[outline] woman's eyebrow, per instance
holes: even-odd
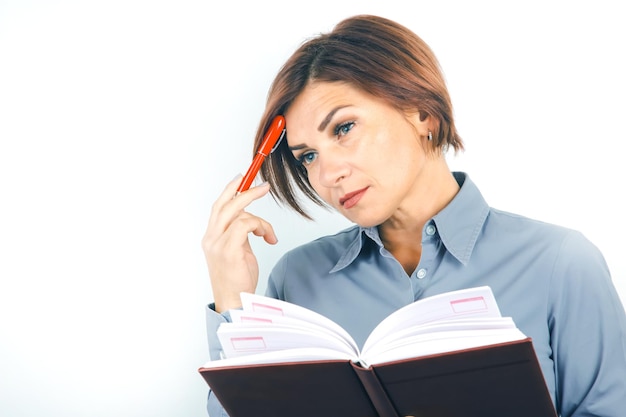
[[[331,110],[323,120],[318,127],[318,131],[320,132],[324,131],[324,130],[330,122],[332,118],[338,110],[343,109],[341,108],[349,107],[349,105],[342,105],[336,107]]]
[[[352,105],[341,105],[332,109],[326,116],[320,124],[317,129],[319,132],[323,132],[331,121],[337,111]],[[306,148],[308,146],[304,144],[298,144],[300,145],[289,146],[289,150],[293,152],[294,151]]]
[[[289,145],[289,150],[293,152],[294,151],[306,148],[307,146],[304,144],[298,144],[300,145],[290,146]]]

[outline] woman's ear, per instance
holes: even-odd
[[[415,112],[407,115],[409,122],[413,125],[415,130],[419,137],[428,137],[429,133],[433,131],[433,126],[431,126],[432,118],[427,112],[418,110]]]

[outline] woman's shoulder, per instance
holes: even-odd
[[[497,227],[509,229],[521,229],[533,232],[537,232],[544,235],[555,236],[564,236],[573,233],[579,232],[572,228],[552,222],[540,219],[490,207],[488,219],[488,226],[493,227]]]
[[[558,224],[554,222],[546,221],[502,210],[491,208],[485,227],[487,234],[491,230],[497,230],[499,234],[504,233],[509,234],[520,241],[533,242],[537,246],[541,246],[546,245],[556,247],[562,254],[564,250],[572,255],[592,252],[596,252],[597,248],[581,231],[566,225]]]

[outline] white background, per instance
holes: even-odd
[[[492,206],[582,230],[604,253],[621,296],[626,300],[626,265],[622,251],[626,229],[623,185],[625,96],[625,17],[617,1],[342,1],[250,1],[138,0],[78,1],[0,0],[0,416],[205,416],[206,387],[196,369],[207,360],[203,307],[212,297],[200,244],[212,202],[228,181],[248,167],[250,148],[269,84],[281,64],[306,37],[328,30],[342,18],[359,13],[378,13],[411,27],[433,47],[446,74],[466,152],[450,159],[451,168],[468,171]],[[251,207],[274,224],[281,242],[273,248],[254,240],[264,277],[280,254],[295,245],[348,224],[334,214],[317,211],[318,223],[302,221],[267,198]]]

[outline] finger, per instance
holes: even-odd
[[[277,244],[278,240],[272,225],[268,222],[263,219],[260,219],[261,221],[260,227],[259,227],[251,232],[256,236],[262,237],[266,242],[270,244]]]
[[[239,174],[233,178],[225,187],[220,195],[214,204],[214,208],[218,208],[218,209],[228,202],[228,201],[232,199],[235,194],[239,184],[241,181],[243,175]]]
[[[248,237],[250,233],[257,235],[267,236],[268,243],[272,244],[275,243],[275,239],[272,228],[259,223],[259,219],[252,218],[238,219],[231,225],[228,231],[223,234],[209,246],[204,248],[205,255],[207,255],[207,259],[212,259],[219,264],[236,262],[238,263],[243,261],[247,255],[246,254],[252,251]]]
[[[270,188],[268,183],[263,183],[259,185],[254,187],[253,187],[248,190],[241,193],[237,194],[228,201],[223,205],[222,209],[236,215],[240,212],[244,210],[254,201],[264,196],[268,193]]]
[[[208,228],[218,231],[222,231],[251,203],[255,200],[262,197],[269,192],[269,184],[265,183],[250,189],[240,194],[236,195],[236,190],[240,180],[236,178],[227,185],[224,191],[216,201],[213,206],[209,222]]]
[[[218,231],[214,229],[208,228],[202,240],[202,246],[205,254],[222,254],[238,252],[242,248],[249,247],[248,236],[251,233],[256,236],[262,237],[269,244],[275,244],[279,241],[271,224],[265,220],[242,210],[223,230]]]
[[[263,237],[266,242],[272,244],[277,243],[277,238],[274,230],[271,224],[262,218],[251,214],[247,212],[244,212],[234,220],[230,225],[225,235],[225,237],[236,245],[246,244],[248,235],[251,233],[256,236]]]
[[[246,207],[253,201],[265,195],[269,191],[270,187],[268,182],[264,182],[240,193],[237,193],[230,201],[237,202],[236,206],[242,206],[242,208]]]

